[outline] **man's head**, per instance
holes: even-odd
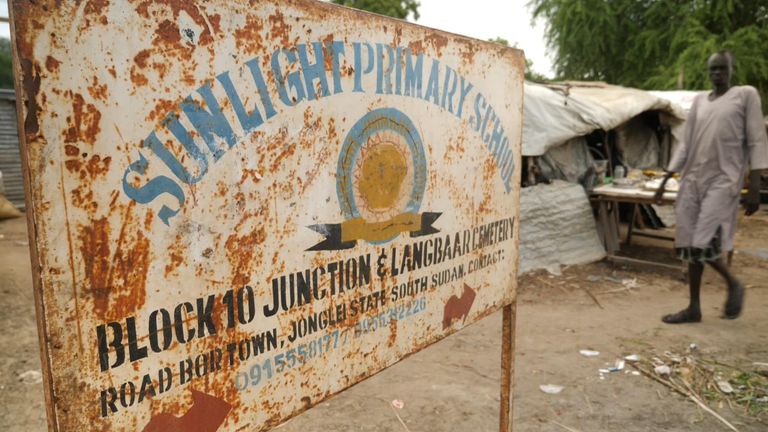
[[[730,87],[730,81],[733,70],[733,58],[729,51],[723,50],[711,55],[708,61],[708,71],[711,82],[715,88],[726,88]]]

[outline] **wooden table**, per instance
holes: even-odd
[[[639,204],[674,205],[677,196],[676,192],[665,192],[660,204],[656,203],[654,199],[655,192],[638,188],[620,188],[609,184],[597,187],[590,193],[590,200],[598,205],[598,232],[605,247],[608,260],[615,262],[629,263],[650,265],[679,270],[683,268],[680,264],[676,265],[621,256],[616,255],[620,251],[618,203],[625,203],[632,204],[632,211],[624,244],[630,244],[633,235],[655,238],[674,242],[674,237],[643,231],[637,231],[634,227]]]

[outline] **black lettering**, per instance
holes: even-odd
[[[213,315],[214,295],[210,295],[204,305],[203,298],[198,298],[197,301],[198,323],[198,337],[201,338],[205,336],[205,330],[207,329],[209,335],[216,335],[216,329],[213,320]]]
[[[174,327],[177,340],[181,343],[184,344],[188,342],[195,337],[195,328],[188,328],[185,335],[184,320],[184,313],[190,313],[193,311],[193,307],[191,303],[186,302],[176,306],[174,313]]]
[[[116,367],[120,365],[124,362],[125,358],[124,348],[122,344],[122,326],[116,322],[111,322],[106,325],[111,329],[114,336],[111,342],[107,343],[107,337],[105,325],[98,326],[96,330],[99,356],[100,368],[102,372],[110,368],[109,361],[109,347],[114,347],[116,356],[114,364],[110,367]]]

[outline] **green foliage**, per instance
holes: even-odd
[[[418,9],[420,5],[417,0],[332,0],[333,3],[392,17],[401,19],[405,19],[412,13],[414,20],[418,20],[419,16]]]
[[[492,42],[497,43],[506,47],[508,47],[510,46],[509,41],[505,39],[500,37],[495,37],[497,38],[489,39],[487,40],[490,42]]]
[[[526,57],[525,62],[525,73],[524,73],[526,81],[541,82],[545,82],[550,80],[543,75],[533,71],[533,61]],[[497,37],[492,39],[488,39],[489,42],[493,42],[508,47],[510,46],[509,41],[501,37]],[[517,49],[517,43],[513,46]]]
[[[14,89],[14,83],[12,70],[11,49],[10,40],[4,38],[0,38],[0,88],[10,89]]]
[[[709,55],[721,49],[729,49],[735,57],[735,69],[732,83],[736,85],[753,84],[760,92],[766,107],[768,96],[768,0],[685,0],[675,1],[653,0],[530,0],[534,18],[544,18],[547,22],[546,38],[549,46],[556,54],[555,69],[558,79],[600,80],[634,87],[652,89],[676,89],[682,83],[682,88],[699,90],[710,88],[706,65]]]

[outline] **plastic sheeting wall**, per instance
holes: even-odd
[[[15,98],[12,90],[0,90],[0,171],[2,175],[5,193],[6,198],[16,207],[21,209],[25,207],[23,181],[20,158],[16,115]]]
[[[573,265],[589,263],[602,259],[605,255],[605,250],[598,237],[591,206],[581,185],[555,180],[552,184],[543,184],[521,189],[520,258],[520,274],[537,269],[546,269],[557,274],[561,265]]]

